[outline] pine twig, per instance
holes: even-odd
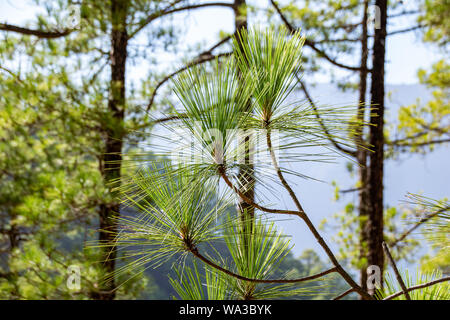
[[[407,300],[411,300],[411,298],[409,294],[406,286],[399,272],[394,260],[386,243],[386,242],[383,241],[382,245],[390,262],[392,266],[398,282]]]
[[[341,294],[334,298],[333,300],[339,300],[351,293],[354,292],[354,288],[351,288]]]
[[[410,292],[416,290],[421,289],[440,283],[450,281],[450,276],[447,276],[440,279],[438,279],[428,282],[424,284],[420,284],[406,289],[407,292]],[[402,295],[403,293],[404,295],[404,291],[399,291],[389,296],[384,298],[383,300],[390,300],[397,297]]]
[[[335,267],[316,274],[297,279],[258,279],[248,278],[235,273],[220,266],[215,263],[204,256],[199,252],[197,248],[193,247],[188,249],[195,257],[202,261],[206,264],[226,274],[240,280],[256,283],[296,283],[308,281],[313,280],[334,272],[337,272],[337,268]]]

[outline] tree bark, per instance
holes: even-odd
[[[115,299],[115,282],[114,277],[116,254],[116,250],[114,247],[114,238],[117,231],[117,224],[116,219],[120,213],[120,207],[116,192],[112,190],[111,182],[114,182],[114,187],[118,187],[120,183],[121,171],[123,129],[124,121],[125,93],[125,72],[127,53],[127,41],[128,37],[126,27],[126,21],[128,5],[128,0],[113,0],[111,3],[111,12],[112,22],[110,64],[111,70],[110,91],[110,95],[108,103],[108,109],[109,117],[104,129],[106,137],[105,147],[105,151],[101,159],[102,164],[101,168],[103,179],[109,190],[110,199],[105,203],[101,204],[99,212],[100,223],[99,242],[105,247],[102,247],[102,257],[104,272],[112,276],[109,281],[101,283],[99,292],[93,295],[95,299],[110,300]]]
[[[368,203],[367,188],[367,151],[362,147],[364,144],[364,127],[360,126],[355,136],[356,148],[356,158],[358,165],[360,183],[359,200],[360,236],[360,261],[366,260],[367,252],[365,248],[367,244],[367,239],[365,231],[365,227],[367,218]],[[358,121],[361,123],[365,120],[366,102],[367,80],[368,73],[367,69],[368,57],[368,8],[369,0],[365,0],[363,6],[362,34],[361,35],[361,69],[359,73],[360,78],[359,85],[359,104],[357,116]],[[363,290],[367,291],[367,264],[363,264],[360,270],[360,284]]]
[[[380,284],[384,283],[383,282],[384,256],[382,244],[383,240],[383,189],[384,141],[383,128],[384,130],[384,78],[385,56],[386,25],[387,23],[387,0],[376,0],[375,4],[378,8],[380,25],[375,25],[374,35],[372,71],[372,77],[370,93],[372,106],[376,109],[375,115],[371,115],[370,142],[374,149],[370,156],[370,165],[368,168],[368,219],[366,227],[366,232],[368,252],[368,265],[376,265],[380,268],[381,274]],[[374,289],[368,291],[373,295]]]

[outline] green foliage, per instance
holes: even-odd
[[[414,104],[401,107],[398,114],[398,122],[396,130],[397,139],[395,139],[395,143],[391,142],[390,147],[402,151],[426,153],[429,150],[433,150],[438,144],[448,142],[450,126],[448,122],[450,114],[450,66],[445,60],[441,60],[434,64],[431,71],[427,73],[424,69],[419,70],[418,74],[420,82],[433,90],[432,95],[432,99],[425,104],[421,103],[420,99]]]
[[[321,225],[322,229],[336,232],[332,238],[339,246],[340,257],[350,263],[354,268],[359,269],[367,265],[365,256],[361,256],[360,252],[366,250],[366,244],[360,240],[361,228],[367,220],[367,216],[360,216],[357,209],[353,203],[348,203],[343,211],[333,214],[331,221],[324,220]],[[415,209],[408,206],[400,206],[398,207],[389,207],[384,210],[384,238],[387,243],[394,243],[398,237],[410,228],[410,221],[416,217],[416,213]],[[414,238],[409,237],[391,249],[397,259],[409,262],[413,262],[417,257],[420,241]]]
[[[226,300],[231,298],[231,297],[228,291],[228,286],[223,277],[212,269],[206,266],[204,268],[205,276],[203,277],[200,273],[196,264],[194,262],[194,268],[187,267],[179,268],[175,268],[177,276],[177,278],[170,278],[170,282],[182,300]],[[184,269],[181,272],[180,269]]]
[[[420,233],[424,236],[425,240],[431,245],[431,252],[423,257],[421,260],[421,269],[427,272],[432,272],[437,269],[440,269],[443,273],[447,274],[449,270],[450,254],[450,245],[448,237],[450,229],[450,217],[449,213],[450,209],[450,204],[447,199],[437,200],[417,194],[410,194],[409,196],[411,204],[415,205],[418,213],[415,218],[411,220],[411,223],[416,224],[422,224]]]
[[[220,64],[216,61],[211,68],[195,67],[179,75],[174,81],[174,91],[181,103],[180,109],[175,112],[179,119],[178,123],[164,125],[172,134],[158,136],[168,148],[162,147],[159,155],[174,160],[162,166],[157,160],[151,168],[132,176],[130,182],[123,185],[124,203],[130,203],[142,213],[141,217],[121,219],[117,243],[119,248],[130,249],[125,257],[135,257],[135,261],[123,267],[124,271],[135,267],[158,266],[172,258],[182,263],[171,283],[181,298],[198,299],[221,297],[245,299],[266,299],[305,295],[316,291],[317,287],[310,284],[271,281],[290,250],[289,242],[271,224],[257,216],[247,219],[226,216],[227,208],[236,198],[228,192],[220,192],[218,180],[222,178],[234,192],[235,169],[246,166],[236,157],[243,151],[241,146],[233,142],[239,130],[246,129],[258,130],[257,134],[270,138],[273,129],[281,132],[280,144],[273,147],[278,151],[302,147],[329,147],[328,136],[335,132],[343,133],[342,127],[352,128],[353,119],[346,117],[350,109],[346,107],[333,107],[315,110],[304,104],[291,106],[286,99],[294,84],[294,72],[298,72],[298,59],[292,57],[300,57],[303,41],[298,32],[288,39],[286,29],[277,34],[271,29],[264,31],[254,29],[248,32],[244,31],[233,42],[238,56]],[[270,190],[270,186],[263,182],[259,176],[271,163],[256,161],[254,166],[258,183]],[[204,270],[186,266],[185,262],[189,254],[207,264]],[[283,154],[281,158],[287,161],[303,161],[309,157],[318,158],[318,153],[303,155]],[[330,123],[330,131],[324,134],[315,120],[318,112]],[[224,255],[215,248],[221,240],[225,242],[229,252]],[[255,150],[255,154],[272,151],[267,141],[267,147]],[[240,278],[271,280],[267,283],[258,283]],[[208,282],[221,279],[214,290],[209,287]],[[213,193],[217,193],[217,202],[208,208]],[[240,188],[249,188],[245,181],[238,181]],[[283,280],[288,274],[280,274]],[[344,135],[343,140],[348,139],[348,135]],[[203,284],[206,280],[206,292]]]
[[[227,209],[227,203],[222,201],[215,201],[215,196],[207,182],[200,186],[192,182],[192,175],[186,171],[174,170],[168,165],[160,169],[156,167],[143,169],[137,173],[132,182],[132,189],[127,188],[126,203],[135,207],[141,214],[135,217],[121,217],[118,222],[122,227],[122,231],[116,236],[116,242],[125,253],[125,257],[131,257],[135,260],[116,272],[119,274],[133,268],[145,265],[157,266],[178,254],[184,255],[201,244],[210,242],[222,237],[218,232],[220,228],[220,218]]]
[[[68,26],[68,5],[72,4],[80,9],[81,16],[74,31],[62,38],[48,39],[2,31],[0,45],[0,185],[0,297],[6,299],[88,299],[98,290],[102,275],[97,250],[83,250],[85,242],[96,240],[99,205],[116,202],[105,187],[102,175],[104,164],[101,160],[105,145],[106,132],[109,127],[144,131],[151,126],[148,116],[142,116],[140,104],[127,100],[125,125],[118,123],[108,109],[109,80],[109,62],[111,20],[109,3],[88,0],[75,5],[72,1],[59,1],[35,1],[45,11],[27,24],[30,28],[38,30],[65,30]],[[146,48],[138,46],[129,51],[129,63],[141,61],[154,49],[173,45],[176,38],[171,30],[169,19],[153,28],[154,34],[148,34],[152,45]],[[166,6],[167,1],[129,1],[129,34],[151,14]],[[117,298],[135,298],[146,292],[149,298],[155,288],[145,276],[138,282],[129,281],[117,290]],[[80,267],[82,274],[81,289],[75,293],[67,288],[68,268],[71,264]],[[142,139],[142,133],[134,131],[125,136],[126,142],[132,143]],[[131,95],[139,99],[145,98],[127,86]],[[155,61],[148,60],[151,68]],[[145,93],[144,87],[136,91]]]
[[[273,223],[264,222],[260,219],[254,221],[247,218],[244,222],[230,223],[228,228],[225,231],[225,240],[230,253],[236,273],[252,279],[272,279],[275,272],[291,248],[286,237],[276,231]],[[304,289],[301,285],[291,284],[257,284],[232,278],[227,281],[237,297],[247,300],[252,299],[272,299],[297,295],[302,293],[311,292],[312,288]]]
[[[450,300],[450,286],[447,281],[423,288],[411,291],[409,293],[411,300]],[[415,277],[407,271],[400,274],[407,288],[413,287],[413,286],[427,283],[434,280],[442,278],[442,274],[440,271],[426,272],[417,271]],[[399,286],[395,277],[388,272],[385,276],[385,287],[377,293],[378,298],[382,299],[401,291],[401,287]],[[406,300],[405,296],[401,294],[401,296],[394,298],[394,300]]]
[[[424,9],[423,13],[419,18],[419,22],[426,26],[424,34],[424,40],[437,43],[441,46],[445,47],[448,43],[450,35],[450,18],[448,17],[448,13],[450,9],[450,5],[448,1],[444,0],[424,0]]]

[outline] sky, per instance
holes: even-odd
[[[416,74],[419,68],[429,68],[433,62],[440,58],[439,52],[429,44],[425,44],[420,41],[420,37],[414,33],[408,33],[404,34],[400,34],[389,37],[387,43],[386,72],[386,82],[390,84],[412,84],[418,82]],[[200,42],[205,44],[205,48],[214,44],[217,40],[220,31],[233,32],[234,28],[233,11],[228,8],[205,8],[191,11],[188,18],[185,13],[176,14],[174,18],[184,25],[185,35],[180,40],[180,46],[184,46],[191,43]],[[43,8],[37,8],[31,0],[0,0],[0,21],[20,25],[33,19],[37,12],[43,12]],[[409,22],[406,18],[396,19],[396,23],[392,25],[392,30],[402,29]],[[132,76],[140,78],[146,76],[146,70],[141,65],[133,69]],[[270,2],[267,0],[250,0],[252,4],[260,6],[268,6]],[[326,84],[329,80],[326,76],[318,76],[315,80]],[[260,22],[258,21],[250,21],[250,24]],[[163,57],[162,61],[166,61]]]
[[[392,98],[387,100],[388,111],[393,118],[399,105],[413,103],[418,98],[426,99],[430,94],[423,86],[413,85],[418,83],[416,73],[419,68],[428,68],[441,57],[437,51],[428,44],[423,44],[417,35],[411,33],[396,35],[389,38],[387,43],[386,74],[387,91],[392,92]],[[450,172],[445,166],[450,156],[449,148],[441,147],[427,157],[417,156],[401,157],[399,161],[387,161],[385,180],[386,185],[385,196],[387,205],[399,205],[407,192],[420,192],[426,190],[428,196],[439,198],[448,195],[448,181],[450,181]],[[347,195],[343,201],[337,202],[332,201],[334,187],[331,184],[331,179],[338,180],[342,188],[351,187],[354,183],[345,170],[345,163],[340,162],[320,168],[306,168],[326,182],[320,183],[293,179],[294,189],[300,193],[305,209],[313,213],[311,219],[317,226],[321,220],[342,209],[347,201],[355,200],[356,195]],[[225,8],[208,8],[194,11],[188,17],[184,14],[178,14],[174,17],[184,25],[184,34],[179,45],[183,47],[190,43],[201,42],[205,48],[217,42],[219,31],[225,31],[231,33],[234,29],[233,11]],[[28,5],[31,1],[17,0],[0,0],[0,22],[22,25],[34,17],[39,8]],[[354,95],[345,94],[328,85],[329,79],[320,75],[314,80],[325,84],[312,89],[313,98],[319,97],[323,103],[352,103],[356,101]],[[294,251],[298,255],[303,249],[310,248],[319,249],[307,230],[301,224],[290,221],[282,221],[278,224],[288,233],[293,235]],[[130,66],[129,73],[132,78],[143,78],[147,73],[145,66]],[[293,209],[293,205],[286,196],[271,199]],[[391,29],[398,30],[407,21],[400,21]],[[261,5],[268,5],[269,1],[252,1]],[[336,248],[330,236],[326,238],[336,250]],[[171,57],[165,56],[160,61],[170,61]],[[175,61],[175,65],[181,66],[181,62]],[[295,168],[301,171],[305,168]],[[172,71],[177,68],[172,66]]]

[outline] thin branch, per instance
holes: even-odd
[[[424,28],[426,26],[421,25],[417,25],[419,26],[416,26],[404,29],[397,30],[387,33],[386,36],[390,36],[400,34],[409,32]]]
[[[374,298],[363,290],[351,277],[343,268],[340,264],[331,250],[319,233],[310,219],[303,209],[298,199],[292,189],[284,178],[280,168],[279,167],[274,153],[272,147],[270,136],[270,130],[267,133],[267,142],[271,156],[274,168],[276,169],[279,178],[283,185],[290,195],[299,210],[298,215],[305,223],[320,245],[322,247],[333,264],[337,269],[337,271],[352,288],[360,294],[364,298],[372,300]]]
[[[130,39],[136,35],[140,31],[153,21],[161,17],[178,12],[195,9],[209,7],[225,7],[233,9],[235,4],[230,3],[216,2],[211,3],[205,3],[201,4],[189,5],[183,7],[173,8],[172,9],[168,8],[154,13],[148,16],[146,20],[135,30],[131,32],[128,38]]]
[[[317,53],[319,54],[319,56],[324,58],[332,64],[344,69],[355,71],[360,71],[362,67],[357,67],[345,65],[336,61],[329,56],[322,50],[317,47],[314,42],[307,39],[305,39],[305,45],[309,46],[312,49]],[[283,14],[281,10],[274,0],[271,0],[271,2],[283,22],[291,33],[297,32],[297,28],[294,27],[287,19]]]
[[[339,190],[339,192],[344,194],[347,193],[356,192],[362,190],[362,188],[360,187],[358,188],[353,188],[341,190]]]
[[[305,39],[305,45],[309,46],[312,49],[317,53],[319,54],[319,56],[325,59],[332,64],[341,68],[353,71],[360,71],[362,67],[349,66],[338,62],[329,56],[322,50],[317,47],[313,42],[307,39]],[[369,72],[372,70],[368,69],[367,71]]]
[[[297,197],[285,179],[279,166],[277,161],[276,156],[273,150],[271,139],[270,130],[267,130],[266,136],[266,140],[268,148],[270,152],[272,163],[277,173],[277,175],[285,189],[287,190],[290,196],[294,202],[296,206],[299,211],[304,213],[304,210],[301,205]]]
[[[405,11],[398,13],[386,16],[389,18],[387,19],[392,18],[400,17],[402,16],[416,14],[420,13],[420,10],[412,10],[406,11],[405,9]]]
[[[13,77],[14,77],[17,82],[22,83],[23,83],[23,82],[18,75],[17,75],[13,72],[7,68],[4,67],[0,65],[0,69],[6,72],[12,76]]]
[[[146,109],[146,112],[149,112],[154,102],[157,92],[162,85],[168,81],[173,77],[178,74],[188,69],[193,66],[208,62],[222,57],[231,55],[233,53],[229,52],[226,52],[228,53],[223,53],[215,55],[202,53],[201,55],[200,55],[195,59],[186,65],[166,76],[160,81],[158,83],[155,87],[153,91]]]
[[[300,79],[298,75],[296,74],[295,76],[300,84],[301,88],[305,95],[305,96],[313,109],[315,113],[315,115],[319,123],[327,137],[333,145],[334,147],[340,151],[350,155],[354,157],[356,157],[356,151],[351,150],[344,147],[340,145],[339,144],[330,134],[327,128],[319,114],[317,107],[309,93],[304,82]]]
[[[257,283],[294,283],[303,282],[316,279],[337,271],[335,267],[316,274],[297,279],[254,279],[245,277],[232,272],[216,264],[198,252],[198,248],[191,248],[190,251],[193,255],[202,261],[206,264],[226,274],[240,280]]]
[[[399,237],[390,244],[391,247],[395,247],[398,243],[402,241],[420,226],[424,223],[428,221],[439,214],[448,210],[450,210],[450,207],[447,207],[430,214],[416,222],[411,228],[406,231]]]
[[[402,142],[407,142],[407,141],[419,138],[427,134],[426,130],[418,133],[407,137],[394,140],[390,141],[387,141],[386,144],[394,146],[401,145],[404,143]]]
[[[179,114],[181,115],[169,116],[164,118],[160,118],[153,121],[151,122],[154,124],[164,123],[170,121],[183,119],[181,118],[187,118],[187,115],[183,114]]]
[[[14,32],[26,35],[31,35],[36,36],[39,38],[50,39],[62,37],[69,35],[70,33],[74,31],[74,29],[69,29],[58,31],[48,31],[32,29],[25,28],[12,25],[3,23],[0,23],[0,30]]]
[[[383,241],[382,244],[384,250],[391,264],[393,269],[396,276],[396,278],[402,289],[403,293],[405,296],[407,300],[411,300],[411,298],[409,294],[406,286],[399,272],[395,262],[386,243],[386,242]]]
[[[258,204],[254,202],[243,193],[231,182],[226,174],[225,168],[222,164],[218,167],[218,171],[220,175],[224,181],[234,192],[240,196],[243,201],[259,210],[270,213],[283,214],[293,215],[300,216],[304,214],[305,213],[297,211],[289,210],[284,210],[267,208]]]
[[[399,143],[395,144],[391,142],[388,144],[398,147],[416,146],[418,147],[430,145],[435,144],[441,144],[450,142],[450,138],[446,139],[440,139],[428,141],[417,143],[412,142],[406,143]]]
[[[334,298],[332,299],[335,300],[339,300],[351,293],[355,291],[353,290],[355,289],[351,288],[341,294]]]
[[[315,45],[325,43],[331,43],[348,42],[358,42],[362,40],[359,38],[341,38],[339,39],[330,39],[314,40],[310,40],[311,43]]]
[[[447,276],[440,279],[438,279],[422,284],[416,285],[406,289],[406,291],[410,292],[416,290],[424,288],[440,283],[450,281],[450,276]],[[384,298],[383,300],[390,300],[399,296],[400,296],[405,293],[403,291],[399,291],[389,296]]]

